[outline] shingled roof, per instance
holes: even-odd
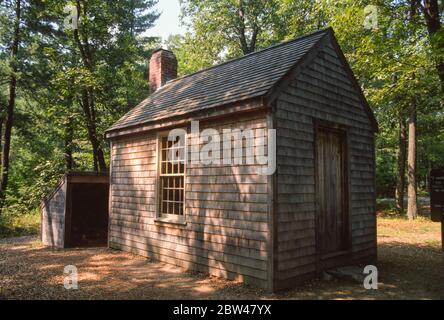
[[[139,126],[155,121],[159,121],[175,116],[179,116],[198,111],[226,105],[237,102],[265,96],[300,60],[327,34],[332,33],[331,29],[327,29],[284,43],[240,57],[201,71],[172,80],[159,89],[126,114],[111,127],[107,130],[107,134],[111,132]]]

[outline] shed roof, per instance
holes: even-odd
[[[327,34],[332,35],[332,30],[328,28],[294,40],[276,45],[226,62],[170,81],[126,114],[107,130],[107,133],[140,126],[148,123],[207,109],[231,104],[237,102],[266,96],[306,56]],[[363,99],[368,109],[365,99],[362,94]]]

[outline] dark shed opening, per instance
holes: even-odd
[[[43,243],[49,246],[63,248],[76,247],[107,246],[108,226],[108,217],[109,179],[107,175],[102,174],[79,172],[72,172],[65,175],[61,180],[55,191],[42,201],[41,238]]]

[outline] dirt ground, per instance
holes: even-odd
[[[103,248],[58,250],[51,250],[41,245],[35,236],[0,240],[0,299],[444,299],[444,254],[440,249],[440,225],[421,218],[414,222],[390,218],[380,218],[378,224],[379,289],[375,290],[365,290],[362,284],[340,280],[314,280],[294,290],[276,294],[268,294],[256,289],[234,282],[199,274],[189,273],[177,267],[155,262],[130,254]],[[76,265],[79,272],[79,290],[66,290],[63,285],[65,275],[63,271],[66,265]]]

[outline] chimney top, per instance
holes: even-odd
[[[176,57],[173,52],[160,48],[152,53],[150,60],[149,71],[149,75],[150,93],[153,93],[169,81],[177,78],[177,61]]]

